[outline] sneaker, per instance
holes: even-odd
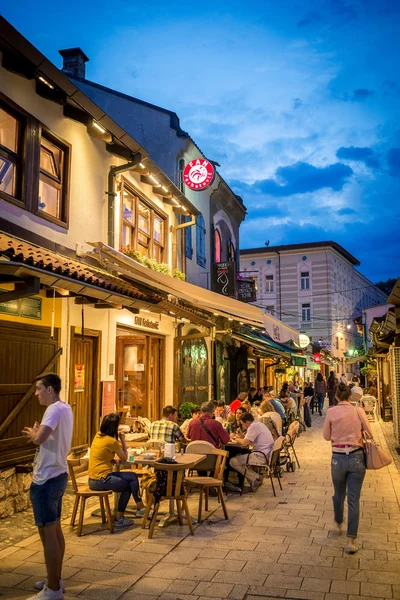
[[[138,517],[143,517],[145,515],[146,509],[144,506],[143,508],[139,509],[136,510],[135,516]]]
[[[47,580],[42,580],[37,582],[36,582],[33,587],[36,591],[40,591],[43,590],[44,586],[47,585]],[[65,593],[65,587],[63,579],[61,579],[60,582],[60,586],[62,589],[63,593]]]
[[[42,587],[44,588],[36,594],[28,598],[27,600],[63,600],[64,596],[63,591],[61,585],[59,590],[55,591],[48,588],[46,584]]]
[[[348,543],[345,549],[345,552],[348,554],[353,554],[357,553],[359,549],[357,545],[353,542],[354,543]]]
[[[114,527],[118,529],[125,528],[129,527],[129,526],[133,525],[133,521],[132,520],[125,517],[120,518],[122,519],[116,520],[114,522]]]

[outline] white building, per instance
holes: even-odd
[[[355,268],[360,265],[359,261],[341,246],[335,242],[328,241],[305,244],[295,244],[240,250],[240,273],[254,279],[257,287],[257,304],[284,322],[309,336],[311,342],[331,351],[333,355],[342,360],[342,364],[337,366],[337,372],[344,368],[344,352],[357,348],[362,344],[362,338],[357,332],[354,321],[358,317],[362,316],[366,308],[387,302],[386,295]]]

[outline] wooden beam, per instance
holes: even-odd
[[[34,391],[36,386],[36,379],[27,391],[12,410],[6,418],[0,425],[0,438],[11,424],[15,418],[26,404]],[[45,373],[49,371],[56,361],[62,354],[62,348],[60,348],[56,353],[44,367],[41,373]]]

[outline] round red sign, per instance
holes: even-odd
[[[200,191],[208,187],[213,182],[215,171],[213,165],[208,160],[201,158],[193,160],[186,165],[183,174],[184,183],[191,189],[195,191]]]

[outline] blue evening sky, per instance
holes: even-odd
[[[396,0],[272,0],[175,2],[129,0],[65,2],[23,0],[2,5],[2,14],[59,67],[62,63],[57,49],[80,46],[91,59],[87,66],[87,78],[177,112],[184,127],[208,157],[221,163],[220,173],[243,198],[249,212],[241,229],[241,247],[263,246],[268,239],[271,245],[334,239],[361,260],[361,271],[374,281],[400,276],[400,2]]]

